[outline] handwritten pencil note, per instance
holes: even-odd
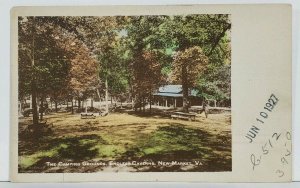
[[[290,130],[272,131],[262,135],[261,132],[273,125],[268,121],[271,121],[273,115],[273,112],[280,103],[280,99],[276,95],[272,93],[266,101],[262,109],[255,118],[254,125],[251,126],[245,136],[244,136],[248,143],[255,146],[256,149],[255,152],[250,152],[249,159],[248,159],[251,164],[252,171],[255,173],[269,168],[269,172],[275,177],[279,178],[283,178],[290,170],[289,165],[292,161],[292,147],[291,143],[292,139],[292,134]],[[271,167],[270,165],[270,161],[272,161]],[[258,151],[256,147],[256,146],[258,146]]]
[[[264,162],[268,155],[270,155],[274,154],[274,150],[280,151],[281,155],[276,156],[272,156],[277,158],[277,164],[273,164],[278,166],[275,168],[277,169],[273,172],[275,177],[276,176],[280,178],[284,176],[285,176],[286,171],[285,170],[286,165],[287,165],[292,162],[292,157],[291,132],[287,131],[285,132],[274,132],[261,146],[261,151],[256,153],[252,153],[250,156],[250,160],[252,164],[252,167],[253,171],[258,170],[259,170],[260,166],[264,166]]]

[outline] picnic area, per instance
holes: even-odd
[[[104,117],[99,116],[94,119],[81,119],[77,114],[73,115],[63,112],[47,116],[47,123],[53,124],[51,133],[43,135],[34,135],[26,136],[24,130],[31,121],[29,117],[20,119],[19,132],[19,155],[20,157],[19,172],[89,172],[108,171],[112,172],[127,171],[133,172],[154,171],[231,171],[231,127],[230,116],[227,114],[211,114],[209,118],[205,118],[204,114],[197,115],[194,121],[180,120],[172,119],[168,116],[164,117],[158,114],[150,116],[139,114],[130,113],[130,112],[116,112]],[[132,166],[128,165],[121,168],[116,166],[81,166],[49,167],[44,163],[49,162],[54,163],[65,162],[80,163],[85,162],[92,163],[114,161],[194,161],[200,160],[202,165],[145,166]]]
[[[217,172],[232,170],[231,103],[231,22],[229,14],[194,14],[188,15],[79,16],[18,16],[18,126],[18,145],[18,173],[57,173],[108,172]]]

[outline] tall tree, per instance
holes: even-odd
[[[66,30],[64,25],[59,21],[64,20],[64,17],[19,17],[19,78],[29,78],[20,80],[19,88],[21,96],[32,95],[33,119],[33,124],[38,124],[38,110],[37,97],[41,97],[41,102],[42,104],[46,96],[51,96],[57,103],[58,97],[66,97],[70,95],[67,89],[69,84],[74,84],[74,80],[83,82],[87,85],[81,85],[80,90],[81,93],[87,93],[87,91],[92,89],[99,82],[98,73],[98,65],[90,49],[79,39],[81,35],[70,30]]]
[[[102,68],[100,72],[100,78],[105,81],[105,87],[104,85],[105,90],[106,110],[108,113],[108,92],[112,98],[126,92],[128,88],[128,69],[126,65],[126,62],[123,56],[124,51],[123,50],[120,42],[121,38],[117,36],[118,32],[114,31],[115,32],[111,34],[115,37],[111,40],[109,44],[106,44],[106,47],[102,49],[101,53],[98,54],[98,57],[101,62],[101,66]]]
[[[188,112],[189,100],[189,88],[196,86],[198,77],[203,73],[206,68],[208,64],[208,59],[205,55],[200,47],[196,46],[187,49],[183,51],[179,51],[174,57],[174,61],[172,66],[173,68],[173,77],[175,81],[177,81],[181,82],[182,86],[183,98],[183,110],[184,112]]]
[[[134,93],[141,106],[143,106],[144,111],[145,110],[146,100],[148,100],[150,105],[150,114],[151,112],[152,94],[165,82],[165,78],[161,71],[161,69],[162,65],[160,64],[158,56],[158,52],[152,51],[144,51],[142,55],[141,59],[138,59],[138,62],[134,64],[135,66],[133,69],[133,85]]]
[[[55,86],[60,89],[65,85],[63,84],[67,74],[68,66],[65,60],[67,55],[63,48],[56,43],[53,34],[56,27],[48,22],[44,22],[43,17],[19,17],[19,66],[20,64],[19,73],[20,78],[27,78],[26,80],[20,79],[20,83],[19,87],[21,92],[24,91],[28,95],[29,93],[32,97],[33,119],[33,123],[38,125],[38,107],[37,98],[41,96],[42,102],[51,88],[51,86]],[[31,84],[30,88],[26,87]]]
[[[168,16],[132,16],[128,17],[127,24],[125,28],[127,34],[126,41],[126,45],[128,49],[128,58],[130,63],[129,66],[131,70],[132,76],[130,80],[131,85],[133,90],[132,93],[134,97],[136,105],[134,106],[144,106],[145,100],[152,98],[148,95],[159,87],[165,80],[161,80],[163,75],[164,75],[162,69],[164,65],[168,64],[167,60],[166,50],[171,43],[170,38],[164,37],[162,32],[166,29],[163,27],[163,23],[168,19]],[[151,75],[156,75],[156,78],[152,77],[152,80],[150,79]],[[145,82],[145,84],[141,83]]]
[[[201,49],[201,54],[207,56],[210,64],[208,67],[221,68],[222,66],[230,56],[230,51],[228,54],[226,48],[228,43],[229,33],[231,26],[230,19],[229,15],[223,14],[219,14],[215,15],[198,15],[176,16],[171,16],[165,23],[165,27],[170,29],[166,29],[164,35],[170,35],[173,40],[174,46],[173,50],[177,52],[183,52],[196,46],[199,46]],[[182,80],[183,94],[184,95],[183,100],[184,111],[187,112],[188,111],[187,104],[187,96],[189,84],[186,84],[187,80],[181,75]],[[190,73],[183,67],[180,74],[185,74],[188,77]],[[204,78],[209,75],[203,73],[200,77]],[[195,81],[193,85],[193,88],[195,85]],[[192,74],[191,77],[195,77]],[[173,67],[174,70],[174,64]]]
[[[98,89],[100,85],[100,81],[99,76],[100,66],[95,57],[91,55],[90,51],[85,44],[78,40],[74,39],[73,42],[69,40],[71,48],[69,50],[75,51],[76,55],[70,60],[71,67],[69,75],[70,79],[67,89],[70,94],[72,103],[74,99],[77,99],[79,103],[87,98],[92,96],[94,92]],[[73,106],[72,108],[72,114],[73,112]],[[80,108],[80,104],[79,105]]]

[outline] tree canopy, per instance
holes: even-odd
[[[187,91],[192,88],[199,90],[199,96],[215,99],[230,104],[230,78],[231,58],[230,35],[231,24],[229,14],[213,14],[195,15],[169,16],[165,15],[133,16],[117,16],[95,17],[86,16],[66,17],[45,17],[41,16],[33,17],[19,17],[19,58],[19,101],[30,95],[42,101],[49,96],[53,101],[71,99],[77,99],[82,100],[96,93],[105,93],[121,100],[125,94],[137,103],[142,103],[141,106],[145,106],[147,101],[151,103],[151,96],[161,86],[168,84],[182,84],[184,98],[187,98]],[[184,107],[188,106],[187,102]]]

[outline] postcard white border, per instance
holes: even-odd
[[[279,5],[266,5],[258,7],[254,5],[200,5],[202,6],[197,8],[196,13],[217,13],[219,12],[232,14],[232,21],[233,25],[232,30],[233,34],[233,57],[232,55],[233,62],[232,67],[233,75],[232,83],[233,87],[237,88],[237,86],[241,89],[245,89],[249,95],[249,93],[256,97],[255,104],[262,103],[266,96],[268,91],[272,90],[271,85],[276,84],[280,84],[280,92],[284,90],[281,95],[288,105],[283,108],[287,116],[286,118],[281,118],[285,120],[285,124],[291,125],[291,110],[287,107],[292,104],[289,99],[291,95],[291,84],[285,84],[290,82],[292,78],[287,75],[291,75],[291,63],[288,64],[284,67],[281,62],[278,62],[278,59],[274,59],[275,64],[280,66],[280,72],[284,75],[281,80],[274,78],[277,83],[274,83],[269,80],[268,83],[271,87],[266,89],[261,82],[256,84],[257,80],[251,80],[255,86],[257,85],[256,89],[261,89],[261,96],[257,96],[257,94],[250,91],[249,88],[242,87],[234,80],[238,78],[241,79],[241,75],[237,75],[234,71],[239,71],[245,74],[242,68],[246,67],[241,67],[235,65],[234,61],[243,60],[246,65],[247,70],[260,71],[256,69],[258,67],[253,67],[251,63],[246,63],[249,60],[253,61],[253,57],[250,56],[242,50],[245,50],[245,46],[240,44],[246,38],[241,38],[237,37],[239,32],[244,33],[247,37],[248,42],[255,40],[258,44],[249,47],[253,50],[255,47],[256,50],[260,49],[266,44],[264,43],[265,39],[270,37],[266,35],[258,37],[256,34],[255,38],[251,38],[251,34],[247,33],[247,31],[243,31],[243,29],[248,29],[246,25],[240,28],[238,24],[243,24],[247,19],[251,20],[250,24],[254,24],[260,23],[259,21],[263,21],[269,25],[263,27],[264,31],[269,31],[271,22],[267,22],[272,18],[276,17],[273,11],[281,12],[281,15],[291,21],[290,6],[286,5],[285,11],[279,8],[278,9]],[[263,174],[257,174],[254,176],[247,174],[245,174],[239,171],[235,171],[235,165],[238,165],[240,170],[243,166],[243,163],[238,164],[234,164],[236,159],[234,159],[238,157],[233,150],[233,173],[191,173],[178,173],[174,174],[170,173],[165,179],[161,177],[165,175],[157,172],[153,177],[149,172],[144,175],[141,173],[135,174],[134,176],[127,174],[122,174],[121,177],[117,177],[110,175],[107,177],[102,173],[100,178],[105,181],[113,181],[117,180],[122,181],[135,181],[139,180],[144,181],[166,181],[170,180],[185,181],[196,181],[200,178],[205,181],[213,182],[224,181],[228,182],[229,181],[272,181],[273,179],[266,176],[265,172],[260,172]],[[235,116],[237,119],[233,118],[233,126],[234,124],[233,134],[237,137],[233,136],[233,148],[234,150],[238,148],[242,149],[242,139],[237,136],[237,133],[244,130],[240,127],[234,126],[236,125],[242,123],[249,123],[248,117],[243,117],[239,119],[238,115],[240,114],[237,106],[241,105],[235,100],[240,99],[246,96],[236,94],[233,90],[233,117]],[[50,181],[51,179],[55,181],[72,181],[75,176],[80,177],[84,181],[100,180],[99,177],[100,174],[95,174],[95,177],[91,174],[53,174],[48,178],[48,174],[36,175],[35,173],[34,177],[38,180],[45,180]],[[286,44],[282,41],[285,48],[283,49],[282,42],[280,46],[275,45],[269,46],[269,43],[267,46],[271,52],[275,47],[282,49],[285,52],[282,52],[285,60],[291,62],[291,41],[289,39]],[[287,30],[291,31],[291,22],[285,22],[284,23],[282,19],[280,23],[284,26],[281,32],[288,35],[284,37],[291,37],[289,31],[287,34]],[[266,59],[262,59],[258,60],[263,66],[263,70],[269,66],[265,62],[269,62],[270,58]],[[58,15],[63,11],[56,10],[50,14]],[[31,178],[24,174],[24,178],[19,176],[19,180]],[[48,11],[41,8],[38,9],[46,15]],[[247,83],[247,76],[243,78],[242,83]],[[252,110],[256,110],[256,106],[252,107],[249,113],[253,114]],[[64,10],[64,15],[71,13],[71,12]],[[282,181],[291,181],[291,176],[287,179]],[[25,12],[22,13],[32,14],[32,11]],[[89,8],[88,15],[90,15],[92,11]],[[249,59],[246,61],[244,61],[246,55]],[[263,20],[256,20],[259,16]],[[242,53],[244,58],[239,58]],[[274,122],[272,123],[279,124],[278,122]],[[145,8],[149,10],[149,7],[145,7]],[[157,6],[154,10],[158,10]],[[151,14],[153,14],[153,10],[151,10]],[[192,10],[188,9],[189,13]],[[12,123],[15,123],[12,118]],[[260,28],[263,26],[259,24]],[[279,37],[280,40],[284,40],[283,39]],[[11,88],[16,91],[14,87]],[[136,11],[140,14],[139,10]],[[165,6],[163,10],[166,10]],[[273,7],[271,8],[265,8],[267,7]],[[234,54],[240,54],[236,56]],[[15,67],[11,67],[15,70]],[[271,74],[269,72],[265,74]],[[12,97],[16,97],[13,94]],[[281,121],[279,118],[277,121]],[[14,149],[12,153],[15,153]],[[236,178],[238,174],[239,178]],[[145,13],[143,9],[143,14]],[[242,41],[237,41],[239,39]],[[13,156],[15,161],[14,154]],[[238,44],[234,44],[235,42]],[[251,67],[247,67],[248,65]],[[263,91],[266,90],[267,92]]]

